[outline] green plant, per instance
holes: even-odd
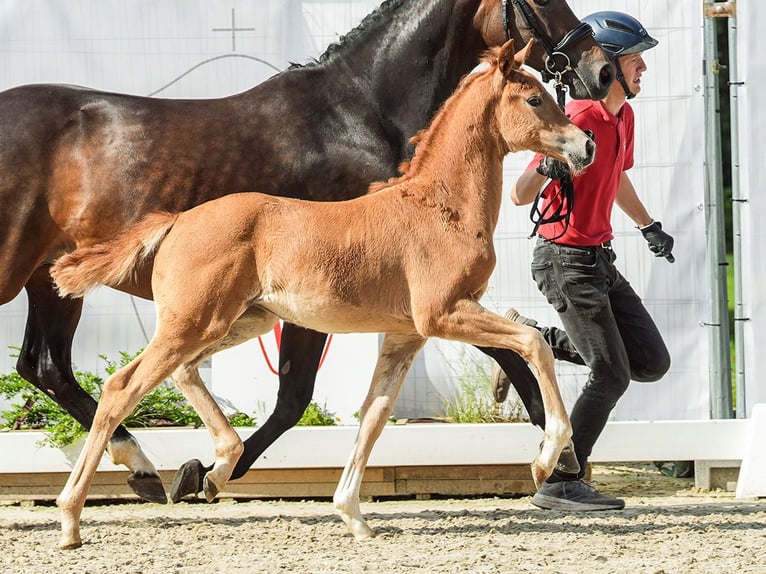
[[[454,422],[461,423],[514,422],[528,421],[523,405],[520,400],[511,393],[506,401],[500,404],[496,403],[493,396],[491,378],[489,371],[489,364],[485,361],[474,360],[464,355],[462,362],[463,367],[458,377],[459,389],[452,398],[444,399],[444,407],[446,416]]]
[[[299,426],[335,426],[338,420],[335,413],[329,411],[324,407],[320,407],[313,399],[304,412],[297,424]]]
[[[257,422],[255,418],[251,416],[244,413],[238,412],[228,417],[229,421],[232,426],[243,427],[247,427],[256,426]]]
[[[61,407],[41,391],[26,381],[16,372],[0,375],[0,395],[13,402],[9,408],[0,413],[0,428],[44,430],[46,437],[42,442],[59,448],[73,443],[87,431]],[[172,383],[163,383],[146,395],[136,408],[122,423],[129,427],[174,426],[192,426],[199,427],[202,423],[198,415]],[[75,371],[75,378],[83,389],[97,399],[100,395],[104,380],[97,375],[87,372]],[[133,354],[122,352],[118,361],[112,360],[103,355],[99,357],[106,362],[105,372],[110,375],[136,357],[140,352]],[[254,419],[239,412],[234,418],[238,426],[252,426]]]

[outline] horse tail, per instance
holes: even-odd
[[[60,296],[81,297],[98,285],[103,285],[115,287],[128,281],[134,276],[140,264],[155,252],[178,218],[178,214],[159,212],[149,215],[140,222],[119,235],[114,239],[88,247],[83,247],[62,256],[52,266],[50,272]]]

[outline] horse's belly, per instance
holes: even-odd
[[[414,325],[409,317],[372,306],[359,306],[337,301],[321,301],[316,297],[307,297],[286,295],[279,297],[269,297],[257,303],[287,322],[317,331],[328,333],[404,332],[415,332]]]

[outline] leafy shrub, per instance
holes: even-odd
[[[42,430],[47,434],[42,443],[57,447],[72,444],[87,431],[61,407],[41,391],[29,383],[15,372],[0,375],[0,395],[12,402],[10,408],[0,413],[0,428]],[[158,386],[145,396],[123,423],[126,427],[193,426],[197,428],[202,425],[202,421],[180,392],[172,384],[167,382]],[[98,400],[104,383],[102,378],[89,372],[75,371],[75,378],[82,388]],[[110,375],[127,364],[141,352],[132,354],[121,352],[119,361],[114,361],[101,354],[100,358],[106,362],[105,372]],[[252,426],[256,423],[253,418],[242,413],[238,413],[230,419],[236,426]]]
[[[334,413],[329,411],[324,407],[320,407],[313,399],[307,407],[297,425],[300,426],[335,426],[338,419]]]

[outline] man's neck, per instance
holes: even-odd
[[[619,112],[627,99],[623,89],[618,84],[617,89],[611,88],[607,95],[602,101],[603,104],[609,112],[616,116]]]

